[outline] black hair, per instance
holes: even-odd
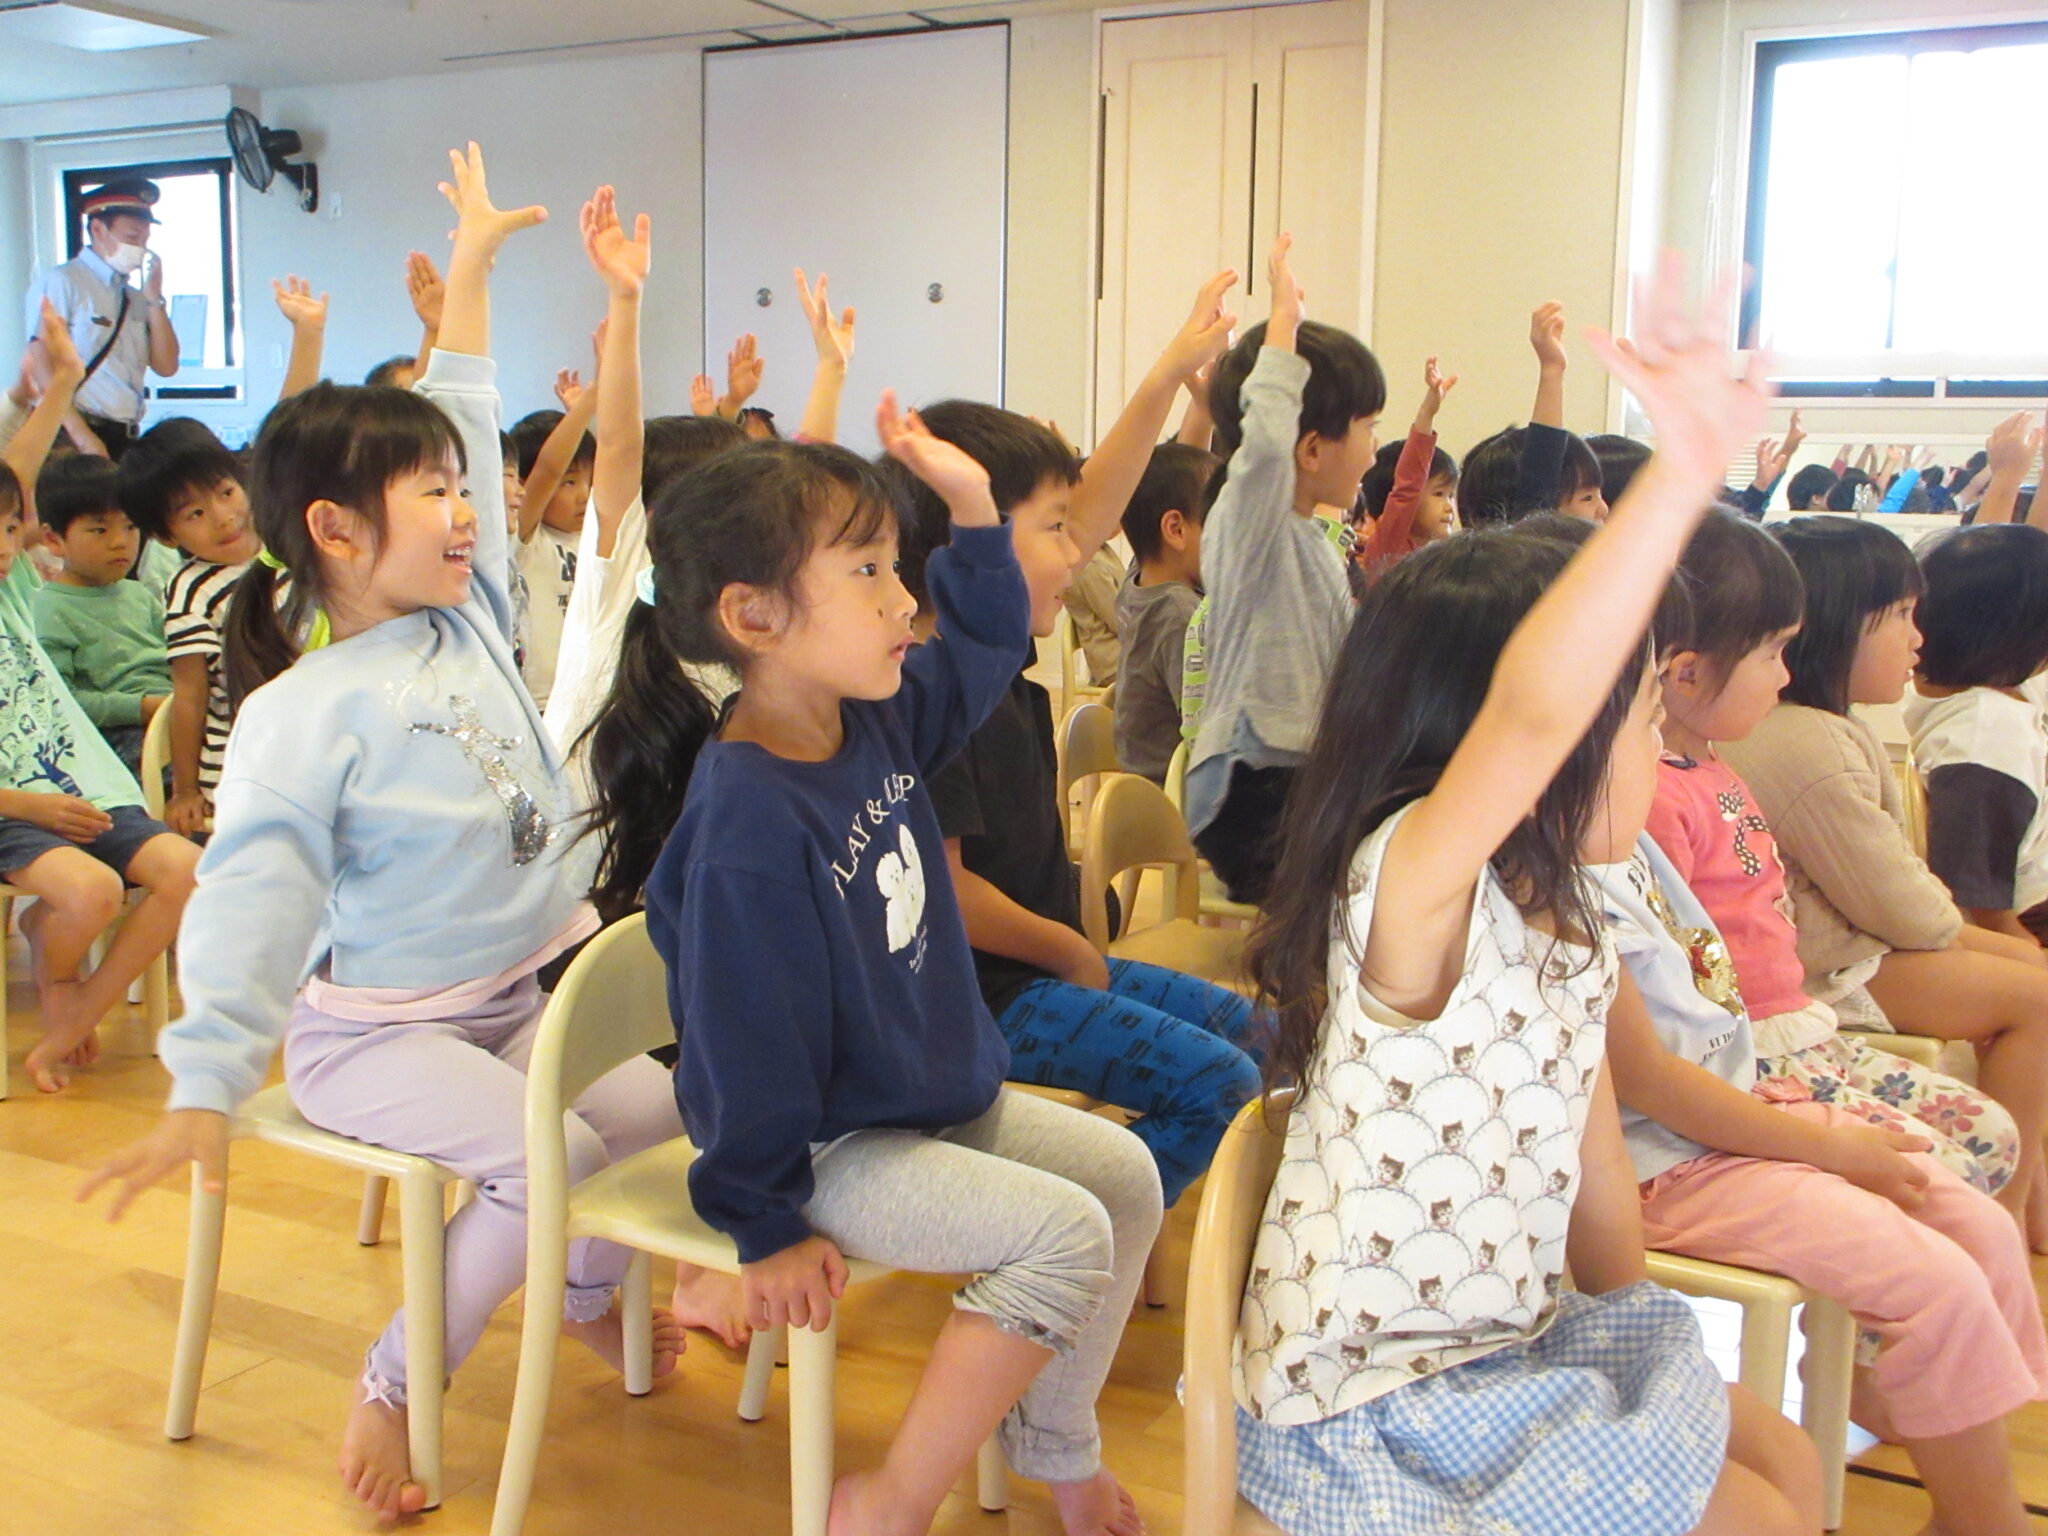
[[[1465,525],[1514,523],[1534,513],[1557,510],[1575,496],[1604,483],[1601,461],[1585,439],[1567,431],[1558,483],[1553,490],[1533,489],[1525,494],[1521,482],[1521,463],[1527,428],[1509,427],[1478,444],[1465,455],[1460,485],[1459,511]]]
[[[298,639],[326,597],[322,568],[305,516],[314,501],[331,501],[365,518],[380,543],[385,529],[385,495],[392,481],[424,467],[451,463],[464,474],[468,468],[460,432],[439,406],[422,394],[394,389],[321,382],[277,404],[263,423],[255,447],[249,495],[254,526],[268,553],[290,573],[289,593],[279,602],[283,573],[259,559],[239,578],[223,629],[223,670],[231,708],[298,660]]]
[[[23,509],[23,499],[21,483],[14,469],[4,460],[0,460],[0,518],[19,516]]]
[[[396,381],[399,370],[416,367],[417,362],[416,355],[400,354],[388,358],[374,366],[365,376],[363,385],[374,387],[399,387]]]
[[[1945,477],[1945,472],[1941,466],[1931,465],[1918,472],[1923,487],[1931,490],[1942,485]]]
[[[1588,437],[1583,441],[1594,455],[1599,468],[1602,496],[1610,507],[1616,505],[1636,475],[1651,456],[1652,450],[1648,445],[1624,435],[1604,433]]]
[[[1360,843],[1400,808],[1431,791],[1480,710],[1509,637],[1577,551],[1570,540],[1539,528],[1485,529],[1431,545],[1403,560],[1367,591],[1336,660],[1308,758],[1296,776],[1282,821],[1282,846],[1263,919],[1252,937],[1247,961],[1261,999],[1277,1015],[1277,1041],[1266,1062],[1268,1083],[1306,1080],[1327,1002],[1333,906],[1350,893],[1350,864]],[[1582,870],[1582,847],[1606,791],[1613,740],[1634,704],[1651,653],[1647,641],[1632,652],[1592,724],[1525,818],[1492,855],[1491,869],[1524,912],[1552,914],[1559,936],[1588,942],[1601,926],[1600,910]],[[1364,936],[1345,932],[1343,942],[1357,947]]]
[[[1161,523],[1167,511],[1179,511],[1191,523],[1200,524],[1207,517],[1203,498],[1222,461],[1204,449],[1171,440],[1154,448],[1144,473],[1122,515],[1121,527],[1137,560],[1157,559],[1163,550]]]
[[[1855,510],[1856,495],[1859,488],[1873,483],[1871,478],[1866,472],[1853,466],[1845,468],[1826,494],[1825,509],[1834,512],[1846,512]],[[1795,505],[1794,511],[1806,510]]]
[[[920,418],[934,435],[962,449],[990,474],[991,494],[1000,516],[1007,521],[1013,510],[1049,481],[1064,486],[1078,482],[1081,463],[1057,433],[1026,416],[985,403],[950,399],[919,410]],[[880,467],[903,514],[899,538],[899,576],[923,609],[929,606],[923,570],[931,552],[951,541],[951,517],[941,497],[894,460],[884,460]]]
[[[2025,524],[1987,524],[1952,530],[1924,547],[1918,559],[1925,584],[1915,617],[1923,638],[1917,672],[1928,684],[1948,688],[2016,688],[2048,663],[2048,532]]]
[[[720,416],[670,415],[652,418],[645,423],[642,459],[642,500],[645,507],[652,508],[667,485],[681,473],[711,456],[742,445],[749,440],[739,423]]]
[[[72,454],[48,459],[36,480],[36,502],[39,521],[60,538],[74,521],[84,516],[122,511],[119,470],[111,460],[95,455]]]
[[[1686,546],[1677,569],[1690,590],[1690,627],[1681,647],[1702,654],[1722,683],[1746,655],[1776,634],[1800,625],[1804,611],[1804,591],[1800,573],[1780,543],[1766,530],[1734,507],[1718,506],[1709,511]]]
[[[522,481],[530,477],[538,455],[555,429],[565,417],[563,411],[548,409],[530,413],[512,425],[510,432],[518,457],[520,477]],[[570,459],[571,466],[589,463],[595,459],[596,445],[594,436],[586,430]]]
[[[1805,592],[1803,627],[1784,653],[1791,680],[1781,695],[1784,700],[1841,715],[1848,714],[1850,680],[1859,643],[1886,609],[1920,594],[1923,584],[1919,568],[1904,541],[1880,523],[1814,514],[1770,525],[1767,531],[1783,546],[1801,576]]]
[[[1379,414],[1385,407],[1387,396],[1385,376],[1377,359],[1363,341],[1336,327],[1305,320],[1298,328],[1295,350],[1311,370],[1302,393],[1298,440],[1313,432],[1327,440],[1346,437],[1354,420]],[[1251,327],[1215,365],[1209,389],[1216,450],[1226,459],[1237,450],[1242,437],[1241,389],[1254,366],[1264,342],[1267,324],[1263,321]]]
[[[1792,475],[1787,487],[1787,497],[1790,508],[1795,514],[1813,510],[1811,504],[1815,498],[1826,498],[1836,485],[1838,477],[1829,465],[1813,463],[1802,467]]]
[[[1376,519],[1380,516],[1394,483],[1397,466],[1405,445],[1404,440],[1383,444],[1362,479],[1356,504],[1367,516]],[[1440,446],[1433,453],[1424,485],[1442,481],[1455,488],[1460,482],[1460,469],[1457,461]]]
[[[226,480],[244,478],[240,460],[203,424],[192,418],[175,417],[159,422],[130,444],[119,462],[120,505],[143,535],[169,539],[168,523],[176,501],[197,491],[209,490]]]
[[[725,630],[717,613],[721,593],[735,582],[794,599],[800,573],[814,548],[869,542],[886,532],[898,517],[890,489],[873,465],[835,444],[752,441],[708,459],[671,481],[650,513],[647,531],[657,602],[634,605],[625,625],[608,697],[579,741],[587,753],[595,799],[584,826],[603,840],[592,899],[605,911],[625,911],[640,903],[646,883],[681,810],[696,758],[716,729],[716,704],[683,669],[685,664],[742,667],[746,659]]]
[[[498,434],[501,459],[501,466],[509,464],[516,468],[517,460],[517,447],[509,433],[501,428]]]
[[[774,413],[766,408],[749,405],[741,408],[734,419],[735,423],[744,430],[750,420],[759,420],[767,430],[770,438],[779,440],[781,436],[775,422]]]

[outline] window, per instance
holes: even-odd
[[[2026,169],[2039,127],[2040,82],[2048,76],[2048,23],[1762,42],[1756,48],[1746,252],[1753,279],[1744,301],[1743,328],[1780,354],[1786,395],[2038,396],[2048,369],[2048,286],[2040,281],[2039,253],[2048,243],[2048,203]]]
[[[82,203],[87,192],[113,177],[147,177],[162,193],[154,211],[160,225],[151,232],[150,249],[163,259],[170,315],[180,343],[180,374],[174,380],[153,383],[155,394],[164,399],[235,399],[236,385],[216,375],[240,365],[232,217],[232,165],[228,159],[196,159],[64,170],[62,180],[67,232],[67,257],[75,256],[86,243]]]

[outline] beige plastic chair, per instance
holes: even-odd
[[[1058,734],[1057,761],[1058,805],[1070,859],[1080,855],[1074,818],[1075,790],[1080,789],[1082,826],[1105,777],[1122,771],[1115,751],[1113,710],[1098,702],[1082,702],[1064,715]]]
[[[1231,900],[1221,881],[1205,860],[1200,866],[1200,893],[1198,912],[1200,917],[1235,920],[1248,923],[1257,919],[1260,911],[1256,906]],[[1170,803],[1185,816],[1185,783],[1190,754],[1189,744],[1183,739],[1170,760],[1164,788]]]
[[[1806,1349],[1801,1424],[1819,1452],[1824,1474],[1824,1529],[1839,1530],[1842,1520],[1847,1434],[1856,1327],[1853,1317],[1838,1303],[1782,1276],[1653,1250],[1645,1255],[1650,1279],[1684,1295],[1733,1301],[1742,1307],[1739,1382],[1773,1409],[1782,1407],[1793,1308],[1805,1305]]]
[[[1063,717],[1080,703],[1105,701],[1110,693],[1108,687],[1077,682],[1077,676],[1086,663],[1081,657],[1080,641],[1070,613],[1063,606],[1057,617],[1052,639],[1060,670],[1059,710]]]
[[[413,1479],[425,1489],[427,1509],[439,1505],[443,1493],[442,1406],[444,1383],[444,1187],[459,1177],[425,1158],[370,1145],[312,1126],[294,1109],[283,1085],[255,1094],[230,1121],[230,1138],[252,1139],[292,1149],[399,1184],[401,1202],[409,1446]],[[193,1171],[187,1263],[164,1432],[172,1441],[192,1436],[215,1302],[224,1236],[226,1192],[207,1194],[196,1167]]]
[[[1232,1379],[1234,1343],[1257,1230],[1284,1148],[1285,1128],[1294,1093],[1284,1089],[1268,1102],[1257,1098],[1244,1106],[1224,1135],[1206,1175],[1191,1249],[1183,1348],[1184,1454],[1182,1536],[1282,1536],[1279,1530],[1237,1494],[1237,1456]]]
[[[691,1206],[686,1178],[697,1149],[682,1136],[609,1167],[570,1188],[563,1114],[586,1088],[612,1069],[657,1046],[673,1043],[663,962],[647,937],[644,914],[634,914],[592,939],[563,975],[542,1018],[527,1069],[528,1267],[517,1386],[491,1528],[492,1536],[516,1536],[523,1526],[544,1434],[559,1339],[569,1241],[602,1238],[635,1250],[619,1299],[626,1330],[626,1390],[637,1395],[651,1391],[651,1254],[734,1274],[740,1267],[734,1242],[706,1225]],[[761,1419],[780,1347],[788,1348],[792,1530],[798,1536],[823,1536],[833,1480],[837,1311],[825,1330],[794,1329],[756,1334],[750,1344],[738,1414],[749,1422]],[[981,1449],[977,1490],[983,1509],[997,1512],[1007,1505],[1007,1467],[992,1440]],[[848,1257],[849,1287],[890,1273],[884,1267]]]
[[[1106,779],[1091,809],[1082,865],[1081,900],[1084,933],[1108,957],[1161,965],[1243,993],[1249,985],[1243,970],[1244,931],[1204,926],[1198,920],[1198,859],[1180,815],[1157,785],[1135,775],[1117,774]],[[1111,941],[1105,892],[1111,882],[1128,871],[1151,867],[1163,870],[1162,921]]]
[[[0,1100],[4,1100],[9,1094],[10,1059],[6,1048],[8,1019],[7,985],[4,973],[4,965],[0,965]],[[13,914],[14,903],[18,900],[32,900],[30,893],[0,882],[0,951],[4,949]]]

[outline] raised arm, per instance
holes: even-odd
[[[320,379],[329,296],[325,292],[314,298],[308,282],[295,276],[288,276],[281,282],[273,280],[273,290],[278,307],[292,329],[292,340],[289,361],[278,399],[287,399],[309,387]]]
[[[20,481],[23,498],[23,548],[31,544],[35,523],[33,490],[44,461],[72,407],[73,396],[84,377],[84,368],[65,322],[46,298],[40,306],[40,321],[37,339],[49,374],[35,408],[0,453]]]
[[[446,290],[442,276],[430,258],[421,252],[413,251],[407,255],[406,284],[409,300],[422,325],[422,336],[415,362],[415,380],[424,376],[432,352],[438,343]]]
[[[608,291],[608,309],[599,367],[604,383],[596,408],[597,447],[591,501],[599,526],[596,552],[607,560],[613,553],[620,521],[641,490],[644,444],[640,334],[642,292],[651,266],[651,233],[649,216],[638,214],[630,239],[618,216],[613,187],[602,186],[582,210],[582,231],[586,252]]]
[[[854,349],[856,313],[851,305],[835,318],[828,297],[828,274],[820,273],[815,289],[809,287],[803,268],[793,271],[797,288],[818,356],[813,381],[798,428],[801,438],[822,443],[836,442],[841,394]]]
[[[565,403],[564,415],[543,443],[523,484],[519,520],[519,539],[523,544],[532,538],[550,501],[576,460],[576,451],[595,420],[601,397],[600,380],[583,387],[573,370],[563,370],[558,378],[557,394]]]
[[[482,151],[474,141],[463,151],[450,151],[452,180],[439,184],[457,214],[458,224],[447,276],[438,349],[478,357],[490,357],[489,275],[498,252],[509,235],[545,221],[546,210],[536,205],[501,211],[489,199]]]
[[[2007,417],[1994,428],[1986,442],[1988,480],[1974,518],[1976,524],[2011,522],[2027,472],[2042,447],[2043,432],[2034,425],[2034,412],[2021,410]],[[2037,493],[2034,506],[2048,520],[2048,508],[2042,508],[2043,498]],[[2040,525],[2031,509],[2028,521]]]
[[[1223,308],[1223,297],[1238,280],[1238,273],[1227,269],[1212,276],[1199,292],[1187,319],[1141,381],[1117,419],[1087,459],[1072,498],[1067,528],[1084,562],[1113,535],[1161,437],[1174,401],[1187,378],[1212,362],[1227,348],[1235,317]]]
[[[1458,381],[1458,375],[1443,376],[1439,369],[1437,356],[1430,356],[1425,363],[1425,393],[1396,466],[1395,477],[1380,514],[1366,536],[1364,564],[1369,571],[1397,559],[1408,550],[1414,523],[1428,480],[1437,441],[1434,424],[1443,401]]]
[[[1206,451],[1212,450],[1214,427],[1210,404],[1209,391],[1214,366],[1213,361],[1183,380],[1189,399],[1174,441]]]
[[[757,339],[751,332],[741,336],[728,353],[727,366],[727,390],[716,402],[715,413],[729,420],[737,420],[742,409],[758,390],[764,373],[765,360],[759,356]]]
[[[1564,347],[1565,318],[1563,305],[1555,300],[1539,305],[1531,317],[1530,342],[1539,363],[1538,385],[1530,417],[1531,423],[1560,428],[1564,428],[1564,386],[1568,359]]]
[[[1473,885],[1500,845],[1529,812],[1596,717],[1623,665],[1641,643],[1651,614],[1735,447],[1760,424],[1769,398],[1760,360],[1753,357],[1741,380],[1729,376],[1722,304],[1710,303],[1697,321],[1685,310],[1680,258],[1667,253],[1653,282],[1643,285],[1637,307],[1642,333],[1631,352],[1597,331],[1588,335],[1606,365],[1643,403],[1653,420],[1657,449],[1606,524],[1596,531],[1518,626],[1503,649],[1478,714],[1432,790],[1399,825],[1387,848],[1363,961],[1363,979],[1391,1007],[1440,1005],[1447,965],[1463,942]]]

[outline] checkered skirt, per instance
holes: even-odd
[[[1675,1536],[1696,1526],[1722,1468],[1730,1423],[1725,1388],[1704,1354],[1695,1317],[1682,1299],[1647,1281],[1600,1297],[1565,1292],[1550,1328],[1534,1339],[1413,1382],[1315,1425],[1274,1427],[1238,1410],[1239,1478],[1242,1494],[1292,1536]]]

